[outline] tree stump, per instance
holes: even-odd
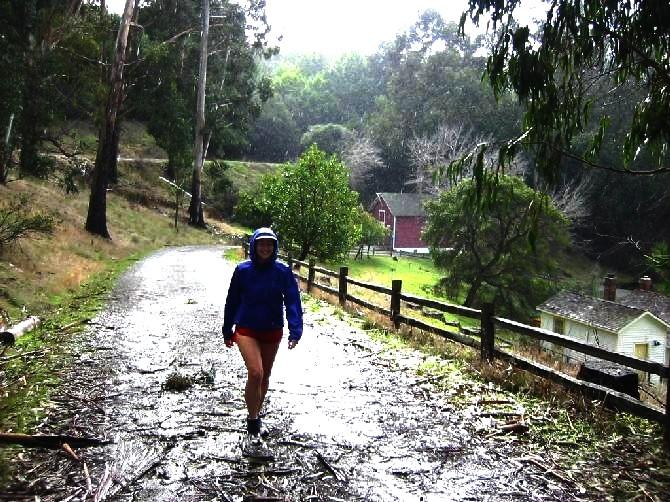
[[[599,360],[590,360],[582,363],[577,376],[579,379],[607,387],[614,390],[627,394],[637,399],[640,398],[638,387],[639,380],[639,376],[637,372],[633,370],[612,362]]]

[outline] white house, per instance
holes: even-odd
[[[540,313],[540,324],[542,328],[620,353],[667,365],[670,360],[670,298],[648,290],[627,291],[617,299],[616,285],[608,284],[606,279],[605,290],[605,299],[564,291],[559,293],[536,308]],[[572,358],[584,361],[587,356],[564,347],[563,353]],[[658,377],[651,379],[658,382]]]

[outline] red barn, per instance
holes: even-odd
[[[377,193],[375,199],[371,205],[369,211],[376,219],[384,224],[390,231],[389,247],[395,251],[425,253],[429,251],[427,244],[421,240],[421,232],[426,219],[423,203],[432,196],[426,194],[406,193]]]

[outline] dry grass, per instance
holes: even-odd
[[[182,222],[176,232],[173,225],[173,213],[165,208],[157,207],[151,209],[129,201],[112,192],[108,193],[107,206],[108,228],[112,236],[112,241],[90,235],[84,228],[88,204],[88,191],[84,190],[74,195],[67,195],[55,185],[47,182],[30,180],[17,180],[0,187],[0,201],[23,194],[29,196],[31,207],[39,212],[52,214],[56,220],[56,227],[52,236],[24,239],[0,251],[0,308],[8,313],[15,320],[29,313],[38,315],[48,310],[53,301],[67,292],[76,290],[93,275],[105,269],[110,261],[120,260],[168,245],[215,243],[218,237],[207,232],[190,228]],[[226,231],[222,230],[218,234],[224,235]]]

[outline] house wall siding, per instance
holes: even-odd
[[[569,336],[585,343],[598,346],[611,351],[617,351],[617,342],[618,338],[616,334],[601,329],[597,329],[573,320],[564,318],[564,335]],[[591,357],[571,349],[561,347],[557,347],[553,344],[547,343],[547,347],[551,348],[551,350],[563,353],[565,356],[578,361],[584,361],[591,358]],[[540,327],[553,332],[553,324],[554,316],[541,311],[540,316]]]
[[[370,211],[373,217],[382,223],[386,226],[390,228],[392,224],[393,220],[393,216],[386,203],[382,200],[378,198],[373,204]],[[380,217],[380,210],[384,211],[383,217]]]
[[[666,350],[665,342],[667,335],[665,327],[653,318],[647,315],[637,319],[622,329],[620,333],[619,351],[626,354],[635,356],[635,344],[648,344],[648,360],[665,364]],[[656,340],[660,343],[657,345],[653,344]]]

